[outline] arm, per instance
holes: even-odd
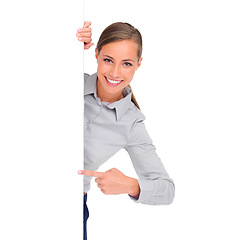
[[[101,190],[105,194],[129,194],[130,197],[137,202],[152,205],[169,204],[173,202],[175,188],[172,179],[170,179],[161,161],[155,152],[155,148],[146,130],[142,121],[140,121],[136,123],[135,122],[129,142],[125,148],[128,152],[138,176],[139,176],[139,179],[135,179],[127,176],[115,168],[109,170],[105,172],[99,172],[84,170],[78,173],[82,175],[87,175],[92,177],[96,177],[95,181],[97,185]]]
[[[154,205],[158,204],[168,204],[172,203],[174,196],[175,189],[174,184],[172,180],[167,173],[160,159],[156,153],[154,145],[145,128],[143,121],[135,122],[132,132],[128,145],[127,144],[126,149],[129,154],[139,179],[137,179],[140,189],[140,193],[139,198],[133,199],[137,202]]]
[[[92,42],[92,37],[91,39],[92,33],[92,29],[90,28],[91,22],[89,21],[85,21],[83,27],[83,28],[78,29],[77,32],[76,36],[77,36],[79,41],[84,42],[84,49],[88,49],[95,44],[93,43]]]

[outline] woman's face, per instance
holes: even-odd
[[[97,72],[98,78],[98,84],[97,82],[98,89],[98,93],[99,97],[102,96],[109,99],[114,100],[118,100],[121,98],[123,89],[132,81],[135,72],[141,64],[142,58],[138,60],[137,51],[137,45],[135,41],[131,40],[124,40],[110,43],[103,46],[99,54],[96,48],[96,57],[98,64]]]

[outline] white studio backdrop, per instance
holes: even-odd
[[[96,72],[97,66],[94,51],[99,37],[104,28],[114,22],[121,21],[130,23],[139,29],[143,37],[143,58],[142,65],[136,73],[131,85],[138,102],[146,118],[145,123],[158,153],[169,174],[173,178],[176,188],[176,195],[173,204],[168,206],[151,206],[133,203],[126,195],[112,196],[107,196],[101,193],[93,180],[91,190],[88,194],[88,204],[90,215],[88,222],[88,240],[141,239],[174,239],[224,239],[223,222],[225,211],[224,203],[225,199],[223,172],[225,156],[224,150],[225,120],[224,108],[225,100],[224,89],[225,73],[224,69],[225,63],[225,31],[224,1],[148,1],[142,0],[138,1],[116,0],[112,2],[84,0],[84,19],[92,22],[94,47],[86,51],[84,57],[84,72],[91,74]],[[113,167],[117,168],[127,175],[133,177],[137,177],[128,155],[125,151],[120,151],[98,170],[105,171]]]
[[[83,45],[76,40],[76,31],[83,23],[83,2],[67,0],[61,1],[44,0],[36,1],[0,1],[0,23],[1,27],[0,50],[0,240],[24,239],[41,240],[82,239],[83,225],[82,221],[83,215],[83,184],[82,177],[77,175],[77,171],[83,168],[83,82]]]

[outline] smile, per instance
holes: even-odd
[[[106,81],[108,85],[113,86],[117,86],[122,82],[124,81],[122,80],[114,80],[110,79],[105,76]]]

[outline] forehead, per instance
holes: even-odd
[[[123,41],[118,41],[109,43],[103,46],[100,53],[102,55],[108,55],[114,58],[123,59],[129,58],[136,59],[137,57],[137,43],[133,40],[121,40]]]

